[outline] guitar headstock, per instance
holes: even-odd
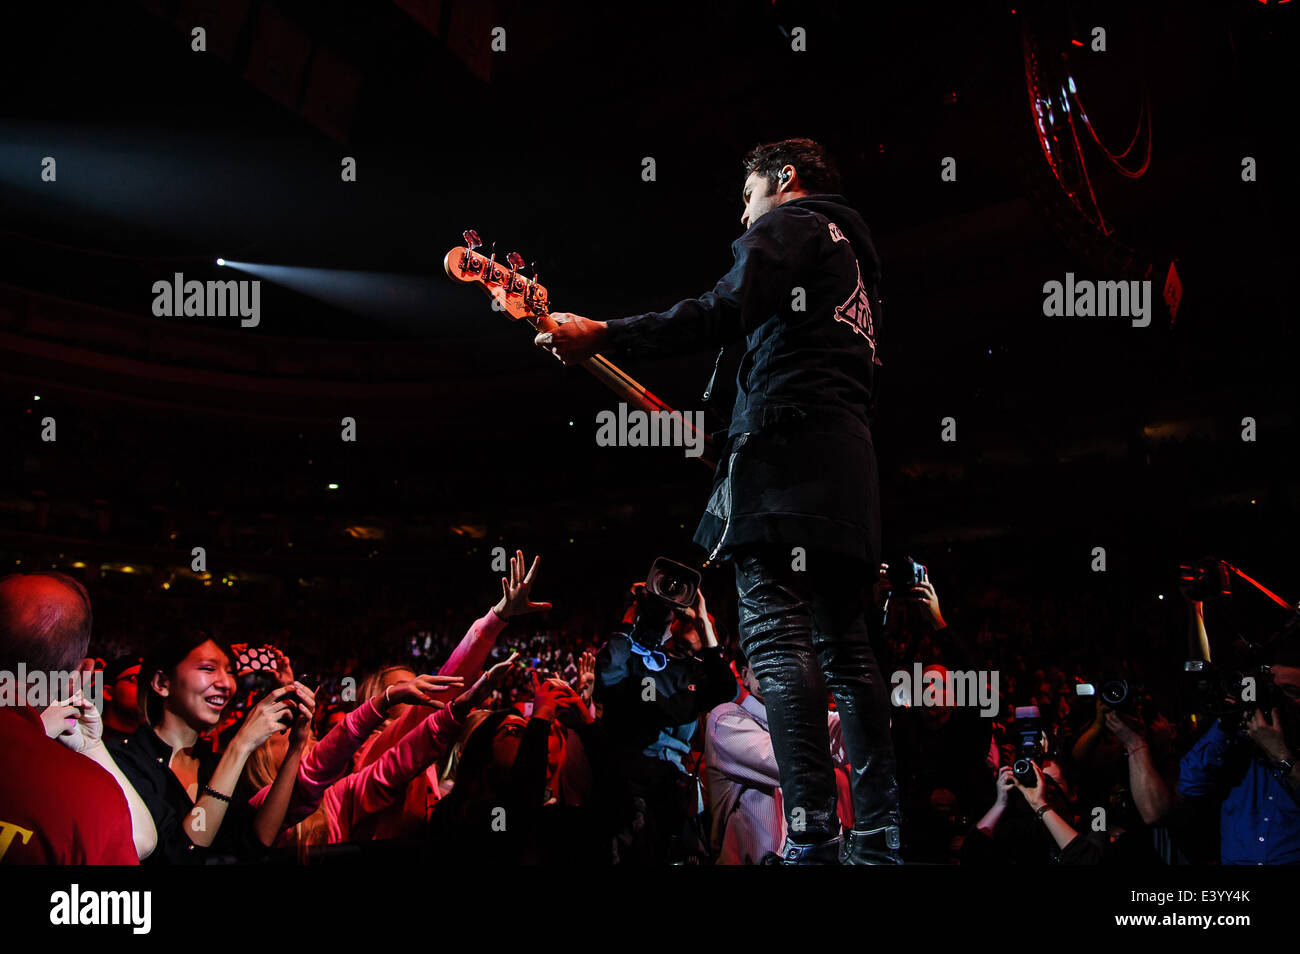
[[[478,284],[496,300],[501,311],[513,320],[524,319],[534,325],[549,313],[549,296],[546,288],[536,281],[536,270],[532,279],[525,278],[522,273],[525,265],[523,258],[516,253],[510,253],[505,264],[495,261],[495,252],[487,256],[477,251],[482,245],[476,232],[469,230],[464,233],[466,245],[451,249],[444,258],[444,268],[449,277],[460,282]]]

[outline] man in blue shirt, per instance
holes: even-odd
[[[1217,797],[1220,801],[1221,862],[1226,865],[1300,864],[1300,765],[1300,756],[1296,754],[1300,723],[1300,647],[1288,646],[1275,655],[1271,671],[1276,703],[1268,718],[1257,708],[1236,732],[1227,730],[1221,721],[1214,724],[1182,760],[1178,788],[1181,797]]]

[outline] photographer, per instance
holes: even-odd
[[[1222,864],[1300,864],[1300,766],[1300,670],[1300,644],[1293,635],[1272,651],[1269,686],[1260,688],[1260,704],[1247,714],[1218,719],[1182,759],[1177,792],[1186,799],[1216,799],[1220,812],[1220,855]]]
[[[1175,727],[1158,711],[1148,726],[1142,705],[1113,707],[1100,697],[1096,699],[1094,717],[1073,746],[1073,761],[1088,772],[1092,793],[1106,800],[1108,827],[1118,827],[1137,838],[1125,839],[1127,847],[1136,852],[1134,859],[1158,860],[1166,864],[1185,863],[1184,846],[1175,842],[1175,834],[1185,834],[1189,822],[1176,794],[1178,760],[1173,746]]]
[[[999,768],[994,804],[968,835],[962,846],[961,861],[962,865],[1043,864],[1083,865],[1101,863],[1104,852],[1097,838],[1078,832],[1079,822],[1073,804],[1073,788],[1061,763],[1050,757],[1044,757],[1040,766],[1037,761],[1030,761],[1035,783],[1029,786],[1018,779],[1010,765]],[[1012,799],[1010,792],[1014,789],[1021,797]]]
[[[626,830],[621,838],[623,862],[654,863],[668,861],[675,840],[685,836],[704,808],[698,780],[688,773],[683,760],[690,751],[699,716],[737,696],[739,686],[719,646],[702,592],[698,588],[699,573],[661,558],[652,567],[646,583],[633,586],[637,614],[630,632],[614,634],[597,655],[594,700],[603,707],[603,720],[614,760],[625,786]],[[684,631],[698,627],[702,646],[694,653]],[[697,831],[691,837],[707,844]]]
[[[988,807],[992,793],[989,780],[998,760],[992,746],[992,719],[984,716],[974,705],[948,705],[945,697],[934,704],[920,705],[921,687],[917,686],[907,698],[894,700],[892,728],[904,816],[909,822],[903,848],[904,857],[911,861],[942,863],[949,860],[953,843],[969,825],[969,820]],[[888,565],[882,563],[875,598],[883,613],[893,596],[900,606],[909,641],[896,663],[907,673],[915,660],[922,663],[924,677],[939,677],[946,686],[950,670],[973,672],[972,659],[943,618],[937,593],[925,567],[913,562],[910,581],[895,590],[888,579]],[[941,654],[942,666],[926,658],[914,647],[924,637]]]

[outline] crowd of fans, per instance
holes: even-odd
[[[784,840],[786,819],[759,681],[704,599],[648,629],[644,584],[628,589],[625,614],[603,633],[556,628],[565,615],[532,598],[540,563],[516,552],[495,605],[466,613],[461,627],[409,620],[362,647],[287,632],[231,643],[211,632],[178,625],[146,646],[91,640],[93,609],[84,585],[58,573],[16,574],[0,580],[0,671],[78,671],[86,688],[101,669],[102,700],[82,688],[39,708],[0,706],[0,817],[6,862],[202,863],[206,861],[330,861],[383,841],[471,864],[741,864],[770,862]],[[1299,770],[1300,649],[1289,631],[1270,645],[1257,707],[1187,696],[1177,679],[1185,658],[1209,660],[1202,603],[1184,592],[1188,631],[1112,642],[1081,639],[1097,606],[1029,603],[993,593],[958,609],[961,627],[947,625],[935,581],[925,578],[897,592],[883,566],[868,615],[885,675],[921,673],[940,691],[930,697],[918,686],[894,691],[892,726],[902,800],[905,861],[941,864],[1271,864],[1300,862]],[[838,716],[828,699],[828,741],[840,777],[840,820],[851,828],[852,808]],[[981,691],[964,700],[943,695],[960,677]]]

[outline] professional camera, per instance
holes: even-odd
[[[1189,679],[1192,698],[1197,711],[1218,717],[1226,730],[1235,732],[1257,709],[1268,715],[1276,706],[1286,713],[1289,708],[1274,686],[1270,663],[1278,647],[1294,639],[1300,631],[1300,610],[1227,561],[1206,558],[1180,567],[1181,588],[1193,600],[1225,598],[1232,595],[1231,582],[1234,577],[1245,584],[1244,593],[1257,592],[1268,598],[1272,605],[1287,609],[1288,616],[1283,626],[1258,643],[1240,636],[1233,641],[1227,655],[1231,663],[1223,666],[1223,656],[1216,654],[1217,664],[1201,659],[1188,660],[1183,667]]]
[[[637,587],[635,593],[637,605],[636,622],[631,638],[640,645],[649,648],[658,646],[673,616],[692,607],[696,602],[702,575],[692,568],[661,556],[654,561],[647,575],[644,587]]]
[[[1081,682],[1075,684],[1075,693],[1077,697],[1088,697],[1104,703],[1113,710],[1138,717],[1145,720],[1145,711],[1149,696],[1139,687],[1131,684],[1123,677],[1115,676],[1103,678],[1099,683]]]
[[[1239,727],[1257,708],[1267,714],[1280,703],[1276,698],[1269,666],[1253,662],[1239,669],[1222,669],[1202,660],[1188,660],[1183,670],[1190,675],[1193,700],[1199,710],[1220,719],[1227,729]]]
[[[926,567],[908,555],[898,562],[888,562],[886,576],[891,592],[901,594],[908,592],[912,587],[921,582],[928,580],[928,572]]]
[[[1015,718],[1011,727],[1016,739],[1015,747],[1016,755],[1012,768],[1015,777],[1024,787],[1036,787],[1037,781],[1033,763],[1041,763],[1046,753],[1044,742],[1044,726],[1037,705],[1015,708]]]

